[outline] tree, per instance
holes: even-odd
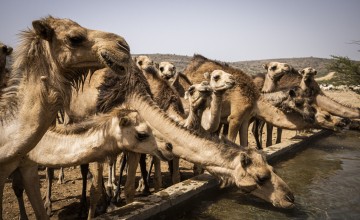
[[[353,85],[360,85],[360,62],[351,60],[347,57],[340,56],[336,56],[332,55],[333,60],[332,61],[327,67],[328,70],[337,72],[337,79],[342,83],[340,84]]]

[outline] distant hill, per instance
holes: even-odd
[[[312,57],[307,57],[303,58],[284,58],[278,59],[260,60],[248,61],[228,62],[228,64],[232,66],[240,69],[249,74],[254,74],[258,73],[265,72],[261,65],[273,61],[283,62],[287,63],[291,65],[296,69],[301,69],[307,67],[311,67],[315,68],[318,72],[318,76],[322,76],[327,74],[328,70],[326,69],[326,65],[331,62],[331,59],[320,58]],[[179,71],[183,71],[193,56],[187,56],[167,54],[137,54],[133,56],[146,55],[148,56],[156,62],[167,61],[174,63],[174,64]],[[219,60],[223,62],[225,61]]]

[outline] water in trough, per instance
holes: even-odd
[[[184,219],[188,220],[193,219],[236,219],[360,219],[360,132],[346,131],[348,132],[338,133],[333,135],[313,142],[306,148],[289,159],[278,163],[274,165],[276,171],[288,184],[293,191],[296,199],[296,208],[289,210],[284,210],[272,207],[272,205],[253,197],[244,195],[235,188],[220,190],[216,192],[207,193],[199,198],[186,202],[186,206],[179,208],[170,214],[169,213],[158,216],[161,219]]]

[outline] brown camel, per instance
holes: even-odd
[[[18,161],[38,143],[48,128],[54,121],[59,109],[69,104],[71,88],[72,85],[78,88],[88,70],[93,70],[109,64],[121,74],[126,74],[130,60],[129,47],[123,38],[114,34],[87,29],[68,19],[58,19],[49,16],[32,22],[33,28],[21,33],[21,44],[15,52],[11,75],[8,86],[2,90],[0,102],[0,119],[1,123],[0,130],[0,173],[10,163]],[[1,180],[0,185],[2,191],[5,180]],[[30,201],[35,196],[28,193]],[[2,214],[2,209],[0,209],[0,217]]]
[[[228,141],[222,141],[217,137],[211,137],[205,134],[199,134],[195,131],[190,131],[180,125],[167,115],[155,103],[151,98],[147,83],[141,71],[133,65],[132,70],[132,74],[124,75],[109,72],[106,76],[103,84],[99,88],[100,92],[97,105],[99,112],[105,112],[110,111],[113,107],[124,104],[138,111],[139,113],[149,124],[153,128],[163,135],[169,142],[173,143],[173,147],[172,152],[176,155],[189,161],[201,165],[212,174],[222,180],[223,185],[236,185],[240,189],[272,203],[275,206],[285,208],[293,207],[294,198],[288,187],[267,163],[264,157],[257,150],[246,149]]]

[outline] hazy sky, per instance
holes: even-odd
[[[0,0],[0,41],[15,47],[18,41],[17,33],[31,26],[31,21],[49,15],[62,18],[69,18],[88,28],[102,30],[115,33],[125,37],[130,46],[132,53],[166,53],[191,56],[195,53],[199,53],[210,58],[226,61],[235,61],[280,58],[305,57],[309,56],[327,58],[331,55],[347,56],[352,59],[360,60],[360,45],[350,43],[360,39],[360,0],[303,0],[299,1],[283,0],[254,0],[250,1],[232,0],[183,0],[179,1],[163,0],[134,1],[108,0]]]

